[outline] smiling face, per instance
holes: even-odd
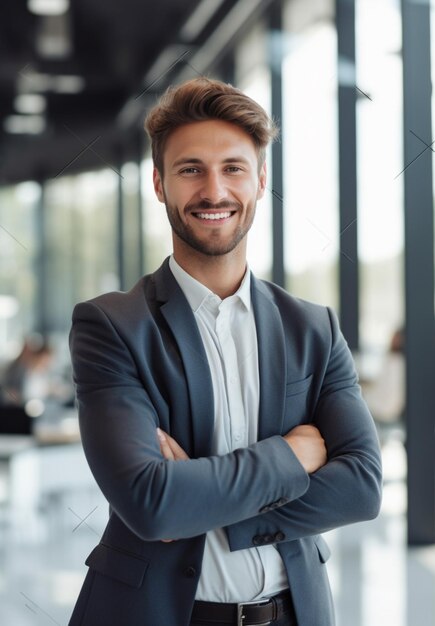
[[[257,200],[263,196],[266,182],[265,164],[258,172],[258,161],[256,148],[250,136],[236,125],[220,120],[208,120],[184,125],[176,129],[167,139],[164,155],[164,177],[154,168],[154,187],[159,200],[165,203],[168,216],[173,231],[174,253],[180,260],[184,253],[191,255],[192,251],[208,256],[226,255],[241,247],[246,251],[246,236],[253,222]]]

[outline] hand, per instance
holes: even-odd
[[[187,460],[190,458],[186,453],[173,438],[159,428],[157,428],[157,434],[160,446],[160,450],[163,456],[167,460],[171,460],[175,461],[182,460]]]
[[[327,462],[327,454],[325,442],[318,429],[312,425],[298,425],[287,433],[284,438],[295,454],[307,473],[312,473],[316,471]]]

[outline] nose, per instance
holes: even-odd
[[[213,204],[216,204],[223,200],[227,199],[227,190],[222,175],[218,172],[214,172],[210,171],[204,179],[204,183],[200,191],[200,196],[202,200],[205,200]]]

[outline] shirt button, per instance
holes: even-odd
[[[236,434],[234,437],[235,442],[236,441],[240,441],[242,437],[240,434]]]
[[[188,566],[184,571],[184,575],[189,578],[192,578],[196,576],[196,571],[195,567],[191,566]]]

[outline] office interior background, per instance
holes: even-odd
[[[435,386],[433,178],[433,136],[434,8],[429,0],[166,0],[155,2],[132,0],[19,0],[0,4],[0,622],[7,626],[66,625],[87,568],[83,563],[104,529],[108,508],[89,471],[81,449],[68,349],[68,335],[73,304],[107,291],[128,289],[145,273],[155,270],[172,249],[165,209],[153,195],[151,150],[143,129],[143,117],[167,86],[201,74],[222,79],[239,87],[263,105],[280,126],[280,138],[268,152],[269,190],[259,205],[249,244],[249,264],[257,276],[278,282],[296,296],[336,308],[358,367],[362,388],[378,426],[385,472],[383,505],[379,519],[326,534],[334,554],[328,564],[339,626],[433,626],[435,619]]]

